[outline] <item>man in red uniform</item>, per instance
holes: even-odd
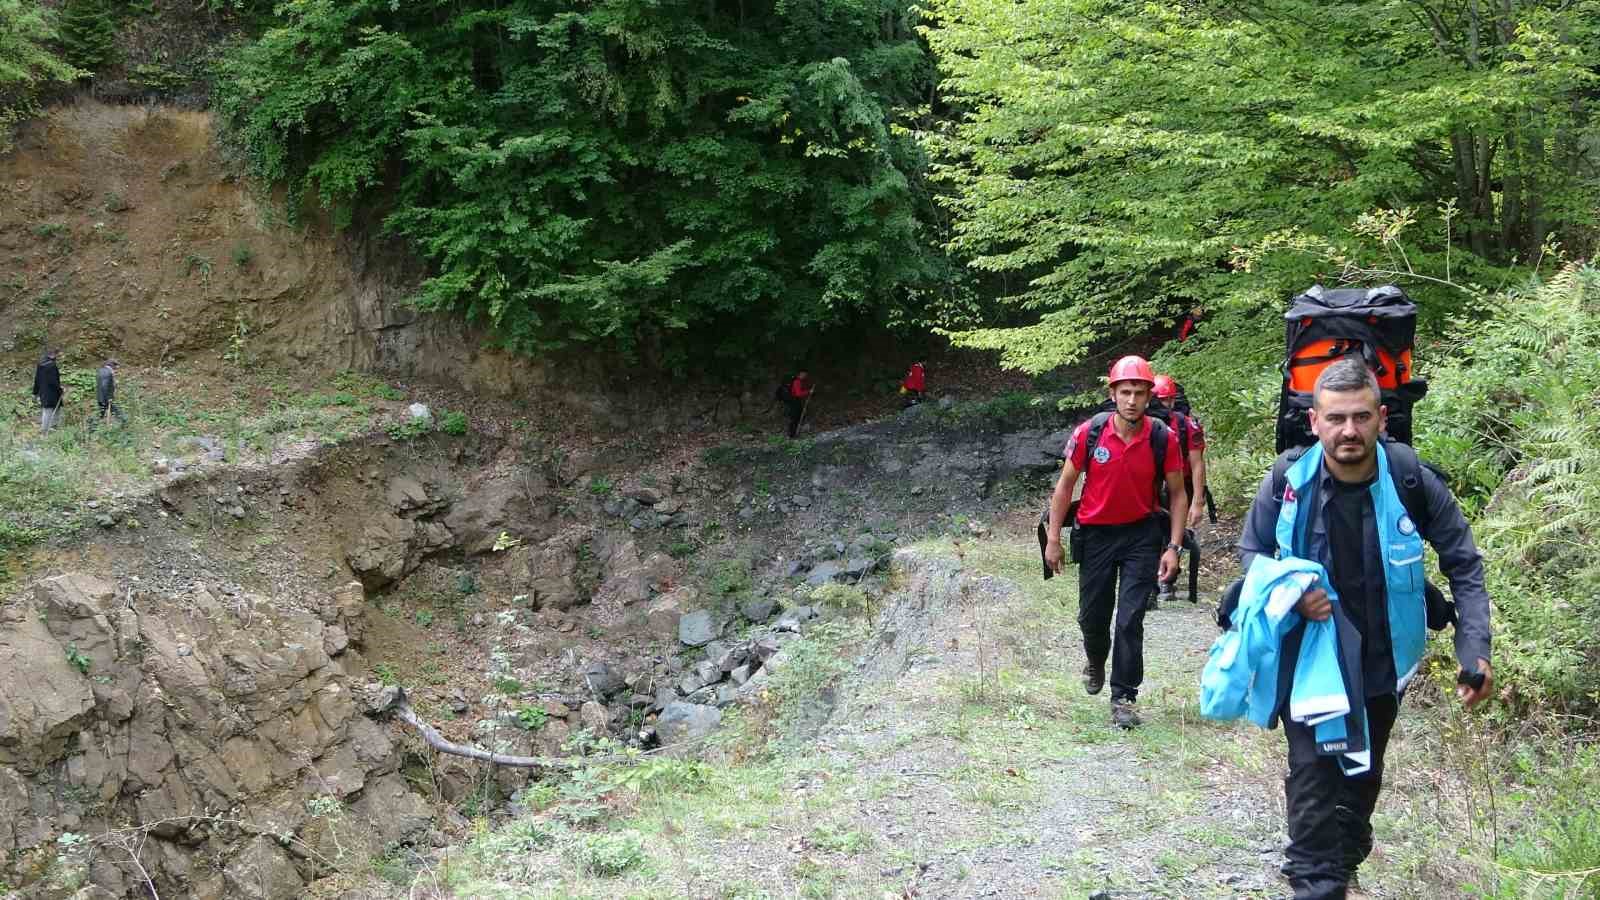
[[[921,402],[925,391],[925,370],[923,361],[916,361],[910,367],[901,385],[901,393],[906,396],[906,405],[910,406]]]
[[[807,408],[808,401],[814,390],[814,386],[806,369],[800,369],[789,383],[785,401],[786,410],[788,415],[788,436],[792,439],[797,437],[800,425]]]
[[[1159,373],[1155,378],[1153,393],[1159,404],[1159,413],[1151,411],[1174,431],[1178,439],[1182,460],[1186,493],[1190,500],[1184,543],[1194,554],[1191,559],[1190,600],[1197,603],[1198,543],[1193,531],[1204,518],[1207,472],[1204,454],[1206,446],[1203,425],[1187,410],[1187,403],[1179,403],[1179,386],[1171,376]],[[1149,609],[1156,610],[1160,602],[1170,600],[1173,586],[1180,573],[1175,569],[1167,580],[1158,580],[1158,590]]]
[[[1164,579],[1177,569],[1188,504],[1176,434],[1146,414],[1155,378],[1146,359],[1128,355],[1111,366],[1109,392],[1116,406],[1115,413],[1101,412],[1075,429],[1065,449],[1066,460],[1052,498],[1045,553],[1045,563],[1059,573],[1062,566],[1061,530],[1067,519],[1079,473],[1086,479],[1075,517],[1081,540],[1078,619],[1088,660],[1083,672],[1086,691],[1095,696],[1104,687],[1106,655],[1111,655],[1112,722],[1121,728],[1133,728],[1140,723],[1135,704],[1143,675],[1143,622],[1147,603],[1157,577]],[[1157,489],[1165,482],[1171,509],[1161,516]],[[1166,542],[1155,559],[1164,532]]]

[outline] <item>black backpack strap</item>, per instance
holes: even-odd
[[[1093,453],[1099,445],[1103,432],[1113,413],[1102,411],[1092,416],[1085,438],[1085,464],[1083,472],[1084,482],[1086,487],[1092,467]]]
[[[1275,459],[1271,471],[1272,497],[1281,502],[1284,490],[1287,485],[1287,470],[1302,457],[1308,448],[1302,447],[1296,447],[1283,452]]]
[[[1164,469],[1170,429],[1160,418],[1151,418],[1150,442],[1155,468],[1155,485],[1156,495],[1159,499],[1165,480]]]
[[[1391,478],[1404,507],[1420,533],[1426,536],[1431,522],[1422,475],[1423,464],[1413,448],[1405,443],[1386,439],[1382,444],[1388,459]]]
[[[1190,440],[1191,423],[1186,415],[1170,407],[1153,404],[1147,411],[1147,415],[1159,422],[1166,424],[1168,428],[1177,433],[1180,451],[1185,459],[1188,455]]]

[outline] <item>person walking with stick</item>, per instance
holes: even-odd
[[[796,438],[809,406],[809,401],[815,389],[807,370],[801,368],[788,384],[784,400],[788,415],[788,437],[792,439]]]
[[[96,398],[99,412],[98,421],[104,421],[109,414],[115,417],[119,425],[126,425],[127,419],[115,402],[116,385],[115,374],[119,364],[117,360],[113,358],[106,360],[97,373],[96,384]]]
[[[45,354],[36,368],[31,392],[41,406],[41,433],[46,434],[59,422],[64,397],[57,360],[61,351],[51,348]]]

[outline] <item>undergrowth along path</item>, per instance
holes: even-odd
[[[931,540],[896,555],[896,590],[870,630],[862,622],[839,627],[853,639],[791,663],[787,675],[821,685],[827,674],[807,670],[833,648],[859,651],[853,687],[842,689],[828,724],[815,733],[784,731],[750,761],[700,764],[685,784],[647,783],[614,817],[533,842],[545,848],[506,864],[504,852],[541,827],[537,815],[480,838],[429,879],[453,886],[457,896],[770,898],[1023,897],[1278,897],[1288,892],[1276,871],[1282,859],[1281,735],[1245,725],[1207,722],[1197,714],[1197,677],[1215,631],[1210,604],[1169,603],[1147,617],[1143,728],[1123,733],[1110,724],[1107,697],[1083,694],[1073,573],[1043,583],[1033,550],[1020,534],[982,541]],[[1438,745],[1456,711],[1425,696],[1407,704],[1391,755],[1391,775],[1376,821],[1379,848],[1362,872],[1367,891],[1381,897],[1467,897],[1477,851],[1469,812],[1482,799],[1445,769]],[[592,857],[608,839],[626,842],[626,864],[596,880]]]

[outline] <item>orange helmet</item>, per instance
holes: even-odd
[[[1176,396],[1178,387],[1174,379],[1170,375],[1160,374],[1155,376],[1153,386],[1153,392],[1156,397],[1165,400],[1170,400]]]
[[[1148,361],[1138,355],[1130,355],[1117,360],[1112,366],[1109,373],[1108,382],[1113,385],[1122,381],[1142,381],[1153,386],[1155,382],[1155,377]]]

